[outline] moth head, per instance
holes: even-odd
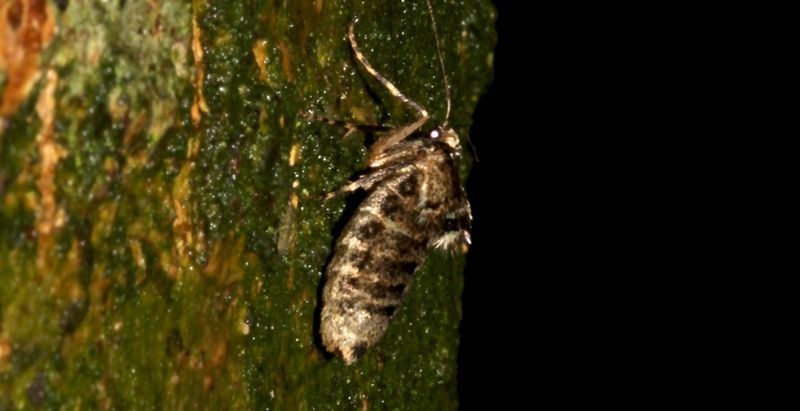
[[[454,153],[458,154],[461,152],[460,139],[456,132],[452,128],[446,127],[437,127],[429,132],[429,138],[436,140],[441,141],[447,145],[452,149]]]

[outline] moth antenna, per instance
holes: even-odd
[[[427,5],[432,24],[436,46],[438,59],[439,61],[445,87],[446,99],[446,115],[445,120],[442,126],[443,128],[447,128],[451,109],[451,90],[444,62],[437,26],[432,5],[430,0],[426,0]],[[467,140],[472,156],[476,162],[480,162],[477,154],[477,150],[468,136]]]
[[[411,100],[406,96],[391,82],[382,75],[375,69],[372,66],[360,50],[355,39],[354,28],[358,20],[356,19],[350,24],[348,32],[348,38],[356,58],[371,75],[377,80],[393,95],[417,111],[421,118],[428,118],[428,112],[415,102]]]
[[[451,109],[451,95],[450,86],[445,66],[440,43],[436,21],[434,15],[434,11],[430,0],[426,0],[427,5],[432,24],[438,57],[445,87],[446,99],[446,116],[442,127],[446,128],[448,123]]]

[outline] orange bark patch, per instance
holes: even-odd
[[[12,347],[10,342],[0,337],[0,372],[6,372],[10,365],[8,359],[12,351]]]
[[[4,340],[0,340],[0,360],[4,359],[9,356],[12,350],[11,345],[9,342]]]
[[[235,238],[231,235],[215,243],[211,257],[203,272],[209,278],[214,278],[220,284],[229,285],[241,281],[244,275],[244,271],[240,261],[245,250],[245,243],[243,237]]]
[[[0,104],[0,116],[7,116],[14,113],[25,98],[34,84],[39,72],[38,65],[39,55],[41,51],[52,39],[55,29],[55,20],[45,0],[2,0],[0,4],[0,71],[6,72],[8,80]]]
[[[300,157],[300,149],[301,151],[299,144],[295,143],[291,148],[288,161],[290,166],[293,166],[298,163],[298,161]]]
[[[258,40],[253,44],[252,51],[254,55],[255,61],[259,69],[259,79],[262,81],[266,81],[267,79],[266,73],[267,67],[266,68],[267,58],[267,51],[266,47],[267,45],[266,40]]]
[[[206,113],[209,111],[203,93],[204,67],[203,63],[202,32],[199,27],[195,18],[192,19],[192,49],[194,58],[195,72],[195,91],[194,102],[191,109],[191,115],[192,119],[195,124],[199,123],[202,116],[200,112]]]
[[[290,82],[294,82],[294,76],[292,68],[291,55],[291,51],[285,43],[281,41],[277,43],[282,59],[282,70],[284,74]]]
[[[55,104],[55,92],[59,77],[53,69],[47,72],[46,84],[40,95],[36,105],[36,110],[42,124],[40,131],[36,138],[40,159],[40,168],[36,184],[39,192],[40,198],[36,214],[36,225],[38,241],[37,267],[41,269],[45,264],[45,259],[52,245],[52,239],[55,229],[62,225],[64,221],[63,211],[59,212],[56,202],[55,194],[56,190],[55,181],[55,173],[57,165],[60,159],[66,156],[66,151],[56,143],[54,134]]]
[[[189,138],[187,145],[187,160],[182,167],[180,173],[174,180],[171,195],[175,218],[173,222],[173,235],[176,254],[185,266],[189,265],[189,254],[190,248],[194,248],[199,252],[205,249],[204,232],[199,229],[195,237],[192,222],[191,200],[192,192],[191,178],[195,159],[199,153],[200,147],[200,142],[198,138]],[[178,272],[167,271],[172,276],[177,276]]]
[[[178,256],[183,260],[188,259],[188,248],[193,242],[190,212],[188,205],[191,193],[191,181],[192,162],[187,162],[181,170],[173,185],[172,192],[172,199],[175,215],[175,219],[173,222],[173,230],[175,238],[175,245]]]

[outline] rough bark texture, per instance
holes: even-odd
[[[320,201],[364,166],[364,135],[305,120],[299,114],[309,109],[354,122],[404,124],[411,115],[355,65],[345,38],[348,23],[358,17],[356,32],[366,56],[407,94],[433,113],[433,124],[444,115],[444,95],[425,1],[245,0],[241,1],[119,0],[0,0],[0,275],[0,410],[37,408],[92,409],[457,409],[456,376],[463,257],[432,252],[384,339],[351,368],[321,353],[316,330],[320,281],[347,204],[344,199]],[[495,11],[488,0],[434,0],[453,96],[452,124],[467,137],[472,110],[491,77]]]

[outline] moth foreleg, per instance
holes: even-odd
[[[380,157],[385,151],[389,147],[401,141],[410,135],[422,126],[426,122],[428,118],[426,113],[426,116],[419,119],[408,125],[399,128],[381,137],[370,147],[369,162],[371,163]]]
[[[382,125],[365,124],[348,122],[343,120],[335,119],[310,111],[301,114],[301,116],[309,120],[327,123],[327,124],[341,127],[347,130],[343,137],[343,138],[354,132],[359,131],[367,133],[370,132],[384,132],[392,129],[391,127]]]
[[[329,193],[325,197],[325,201],[343,194],[352,192],[358,189],[369,190],[375,184],[393,175],[404,172],[414,166],[408,165],[400,165],[398,166],[392,166],[374,169],[375,170],[361,177],[357,180],[349,183],[337,190]]]

